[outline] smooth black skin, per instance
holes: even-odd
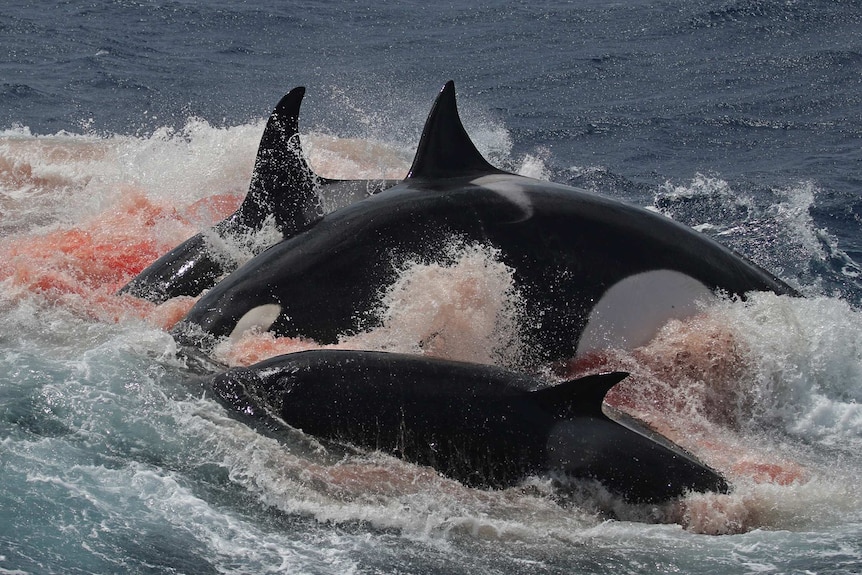
[[[523,333],[535,364],[572,358],[592,308],[608,288],[630,275],[651,270],[676,270],[697,279],[711,289],[741,296],[750,291],[771,291],[781,294],[796,294],[790,286],[706,236],[658,214],[576,188],[508,174],[489,165],[474,147],[459,120],[451,81],[443,89],[428,118],[414,163],[405,181],[377,195],[326,215],[309,229],[268,249],[227,277],[201,298],[174,332],[182,344],[206,347],[216,338],[229,335],[244,314],[259,305],[277,303],[283,312],[270,329],[278,335],[309,337],[320,343],[334,343],[340,335],[360,332],[380,324],[376,311],[382,290],[396,279],[398,265],[404,260],[435,261],[453,239],[499,248],[501,261],[514,270],[514,280],[525,301]],[[502,194],[474,183],[476,177],[492,176],[517,189],[517,194]]]
[[[195,235],[155,261],[117,292],[126,293],[158,304],[181,295],[196,296],[215,285],[220,278],[237,268],[239,263],[213,246],[210,239],[214,234],[227,242],[237,242],[262,229],[270,217],[283,238],[289,238],[306,229],[323,217],[324,211],[321,205],[321,196],[326,197],[329,205],[337,208],[365,198],[395,184],[389,180],[338,180],[323,178],[315,174],[305,161],[299,142],[298,118],[305,87],[296,87],[282,98],[270,116],[260,142],[247,195],[238,210],[205,232]],[[259,246],[258,253],[267,246]]]
[[[504,488],[516,485],[528,476],[549,474],[566,479],[591,479],[628,501],[640,503],[664,502],[690,491],[728,491],[728,485],[722,477],[673,444],[651,440],[644,429],[638,431],[615,422],[601,412],[605,393],[628,374],[617,372],[594,375],[535,391],[544,382],[495,367],[382,352],[314,350],[275,357],[250,367],[233,369],[212,378],[208,385],[219,401],[238,414],[271,422],[276,418],[317,438],[393,454],[405,460],[428,466],[471,487]]]

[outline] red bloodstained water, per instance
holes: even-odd
[[[168,328],[181,319],[194,302],[194,298],[176,298],[160,306],[125,295],[115,296],[118,289],[159,257],[204,227],[224,218],[235,210],[242,198],[234,195],[217,195],[181,208],[160,204],[137,192],[127,191],[115,206],[74,227],[66,227],[44,232],[23,233],[0,240],[0,280],[5,280],[11,292],[39,294],[51,303],[63,305],[92,318],[105,321],[118,321],[129,316],[145,319],[160,327]]]

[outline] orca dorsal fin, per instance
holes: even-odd
[[[307,228],[321,218],[323,214],[317,190],[319,178],[306,162],[300,145],[298,127],[299,110],[305,91],[305,87],[296,87],[281,99],[270,116],[261,138],[247,195],[239,209],[244,225],[257,229],[271,213],[279,229],[285,237],[289,237]]]
[[[609,390],[629,375],[627,372],[608,372],[587,376],[564,382],[555,386],[541,389],[531,392],[536,401],[547,411],[561,417],[569,417],[577,415],[603,416],[601,404]]]
[[[413,163],[406,178],[441,178],[463,176],[475,174],[494,174],[502,172],[490,164],[478,151],[463,126],[458,113],[455,96],[454,82],[450,80],[444,86],[435,101],[424,127]]]

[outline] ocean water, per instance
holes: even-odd
[[[41,5],[11,1],[0,7],[0,546],[0,573],[858,573],[862,568],[862,278],[862,3],[851,1],[778,1],[494,2],[471,6],[409,2],[142,2],[119,0]],[[281,96],[297,84],[308,88],[300,120],[304,147],[315,170],[328,177],[404,177],[433,98],[447,79],[454,79],[466,129],[494,164],[523,174],[583,187],[658,211],[717,238],[798,287],[805,299],[759,294],[744,301],[718,300],[690,321],[668,323],[651,343],[633,352],[609,351],[603,361],[633,374],[607,398],[612,405],[641,417],[724,473],[736,488],[728,495],[698,494],[659,506],[628,506],[594,489],[561,497],[542,476],[505,491],[478,491],[381,454],[334,453],[298,432],[275,442],[235,420],[196,385],[167,330],[193,302],[183,297],[158,306],[112,295],[127,279],[159,255],[232,210],[245,192],[265,118]],[[517,318],[509,273],[486,248],[454,245],[445,263],[407,266],[385,295],[382,328],[340,342],[345,347],[403,349],[486,363],[528,352],[506,335]],[[257,334],[219,350],[223,360],[238,364],[315,344]]]

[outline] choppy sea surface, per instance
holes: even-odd
[[[862,568],[862,268],[862,3],[855,1],[777,1],[495,2],[466,6],[420,2],[117,2],[3,3],[0,14],[0,574],[87,573],[858,573]],[[725,243],[795,285],[806,298],[755,295],[745,301],[719,300],[690,321],[667,324],[653,342],[633,352],[609,352],[609,361],[632,372],[632,382],[608,401],[646,420],[726,475],[736,488],[728,495],[697,494],[660,506],[629,506],[592,491],[561,497],[542,476],[507,491],[478,491],[381,454],[332,453],[301,433],[280,443],[239,423],[195,384],[167,330],[193,302],[182,297],[157,306],[113,293],[154,258],[234,209],[247,187],[256,149],[268,112],[290,87],[307,86],[300,122],[305,150],[315,171],[329,177],[404,177],[433,98],[448,79],[454,79],[465,127],[493,163],[519,173],[585,188],[661,212]],[[446,264],[408,266],[387,293],[384,328],[342,342],[343,346],[413,350],[432,333],[440,335],[434,355],[489,362],[500,356],[500,313],[510,307],[511,277],[487,249],[454,246]],[[226,362],[240,363],[313,344],[257,335],[221,351]]]

